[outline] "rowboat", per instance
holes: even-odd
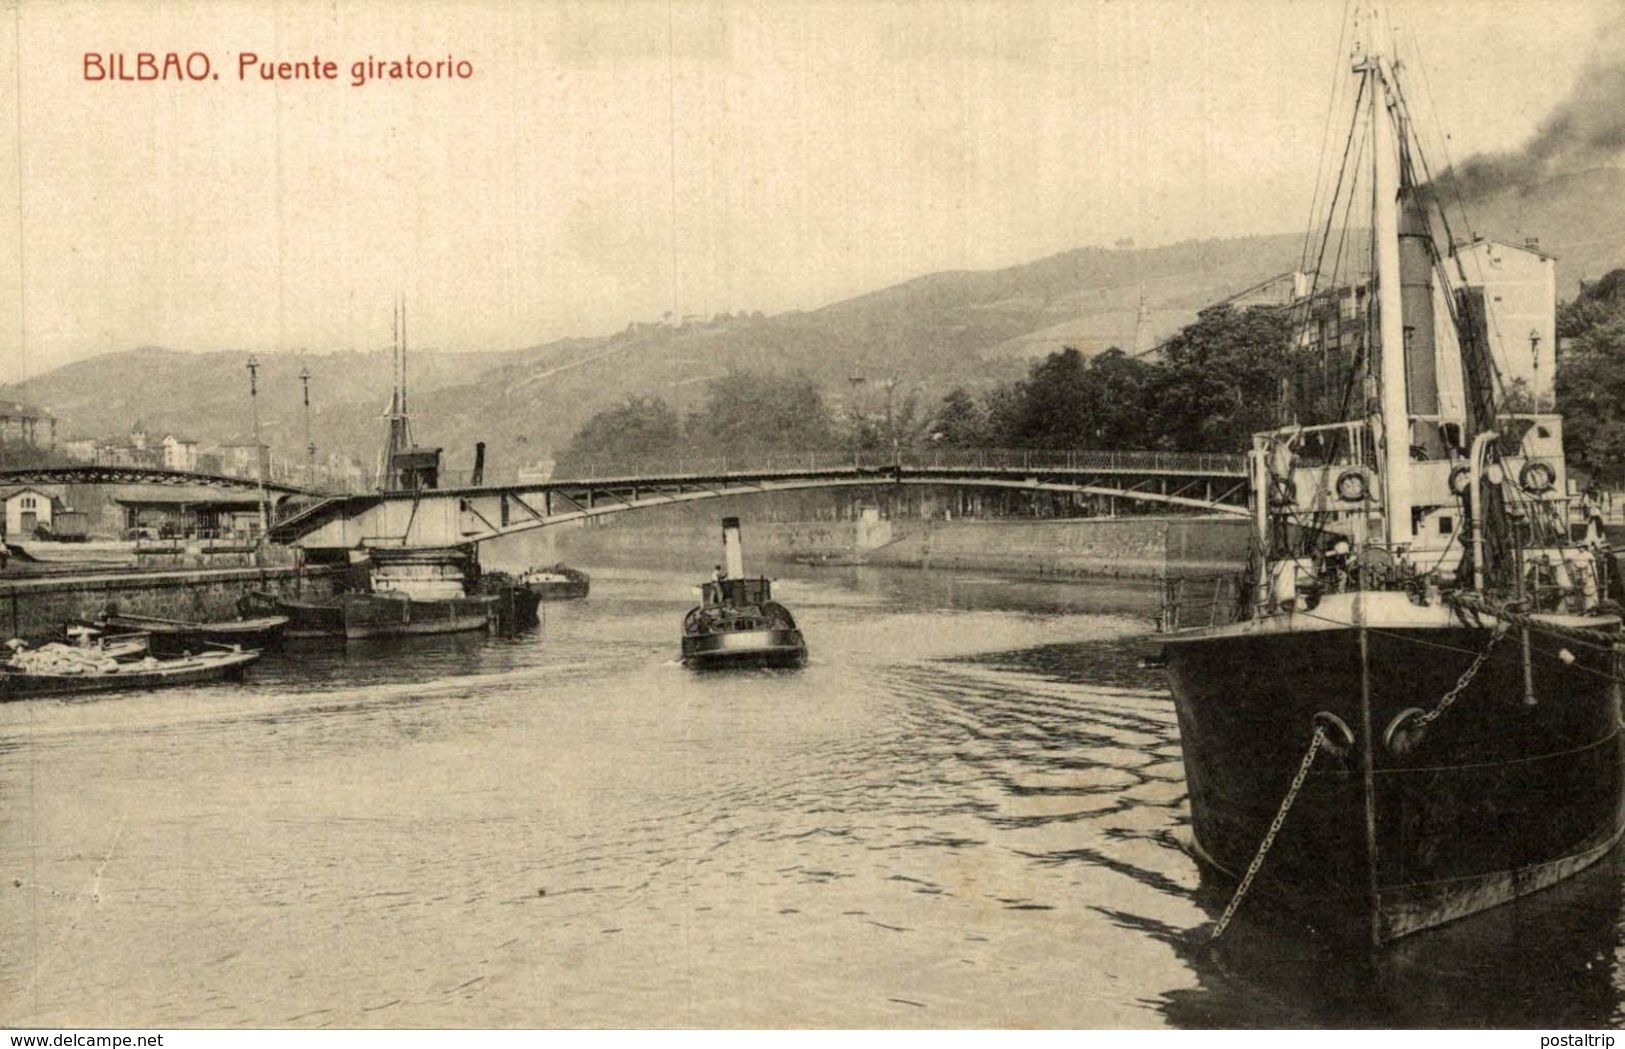
[[[161,657],[199,651],[209,644],[241,646],[247,648],[266,649],[280,644],[290,619],[284,615],[264,615],[227,620],[207,621],[190,621],[125,613],[111,612],[94,620],[91,624],[100,629],[115,629],[128,632],[141,632],[150,636],[153,651]]]

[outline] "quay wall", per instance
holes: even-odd
[[[1122,517],[1050,520],[1019,519],[917,522],[903,538],[868,555],[869,563],[1007,573],[1029,577],[1157,579],[1185,575],[1211,575],[1235,571],[1245,565],[1249,522],[1226,518],[1152,517]]]
[[[982,571],[1026,577],[1061,578],[1157,578],[1221,574],[1239,570],[1246,561],[1249,522],[1234,518],[1180,516],[1054,519],[835,521],[743,521],[747,565],[807,557],[861,557],[867,564]],[[562,531],[554,538],[557,555],[569,563],[633,561],[705,567],[720,559],[720,530],[718,526],[668,522],[646,523],[631,518],[621,523]]]
[[[56,636],[67,620],[90,618],[110,602],[126,613],[198,620],[236,617],[238,600],[252,589],[316,599],[331,596],[345,587],[350,574],[346,566],[308,566],[149,572],[109,572],[103,574],[0,580],[0,629],[6,630],[5,636],[37,641]]]

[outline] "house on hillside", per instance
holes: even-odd
[[[56,445],[56,418],[46,411],[20,402],[0,401],[0,442],[23,444],[42,449],[54,449]]]
[[[122,440],[112,439],[98,443],[94,459],[98,465],[134,468],[161,468],[163,464],[163,449],[150,444],[147,431],[138,420],[132,427],[127,437]]]
[[[198,455],[198,442],[189,438],[168,434],[163,439],[160,445],[163,465],[165,469],[192,472],[197,471]]]
[[[271,475],[271,457],[269,447],[263,443],[241,442],[223,445],[219,449],[221,472],[227,476],[256,479],[262,476],[269,479]]]
[[[64,455],[73,460],[86,463],[94,463],[97,458],[97,452],[101,442],[93,438],[73,438],[61,442],[60,449]]]

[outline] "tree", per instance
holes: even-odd
[[[1570,341],[1558,364],[1555,386],[1558,407],[1564,419],[1565,458],[1591,473],[1596,480],[1611,486],[1625,482],[1625,308],[1613,317],[1603,323],[1594,323]]]
[[[682,444],[682,429],[678,414],[663,399],[629,396],[623,402],[594,414],[580,427],[562,453],[557,456],[559,473],[564,474],[584,468],[633,463],[638,460],[672,455]]]
[[[1563,343],[1554,383],[1558,409],[1564,417],[1565,458],[1606,485],[1625,483],[1625,269],[1616,269],[1597,281],[1583,285],[1576,298],[1558,307],[1557,330]]]
[[[1066,347],[1034,364],[1020,388],[1021,403],[1014,440],[1015,446],[1027,448],[1064,449],[1088,447],[1098,408],[1097,392],[1089,381],[1087,363],[1080,352],[1072,347]]]
[[[1290,322],[1286,311],[1267,307],[1255,307],[1240,311],[1227,304],[1206,310],[1164,345],[1164,362],[1147,391],[1148,401],[1156,405],[1152,427],[1160,447],[1185,451],[1239,451],[1247,446],[1250,435],[1279,425],[1281,391],[1290,374]]]
[[[945,396],[930,427],[930,436],[944,444],[957,447],[986,447],[990,442],[990,430],[988,412],[977,404],[965,387],[956,387]]]
[[[689,415],[685,429],[691,444],[711,454],[825,450],[839,446],[838,436],[818,386],[805,375],[784,376],[737,371],[713,380],[707,388],[704,406]]]
[[[1110,449],[1141,449],[1151,447],[1156,440],[1154,410],[1147,397],[1157,378],[1157,366],[1127,355],[1114,346],[1090,360],[1087,379],[1094,390],[1095,416],[1090,447]]]

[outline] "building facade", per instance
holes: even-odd
[[[49,412],[20,402],[0,402],[0,442],[23,444],[42,449],[54,449],[56,445],[56,419]]]
[[[57,502],[53,495],[33,487],[25,487],[11,492],[4,497],[6,537],[15,541],[32,538],[41,526],[48,530],[52,529]]]
[[[198,442],[189,438],[172,435],[165,436],[160,444],[163,467],[166,469],[191,472],[197,471],[198,455]]]
[[[1444,262],[1460,298],[1450,302],[1435,275],[1433,283],[1433,334],[1439,419],[1460,420],[1466,416],[1466,396],[1455,317],[1472,318],[1484,334],[1503,404],[1509,399],[1522,410],[1552,411],[1557,356],[1555,259],[1532,246],[1520,247],[1482,239],[1458,245]],[[1374,323],[1370,282],[1361,280],[1319,291],[1293,303],[1299,361],[1292,394],[1299,421],[1308,423],[1355,417],[1375,408],[1381,351],[1369,346]]]

